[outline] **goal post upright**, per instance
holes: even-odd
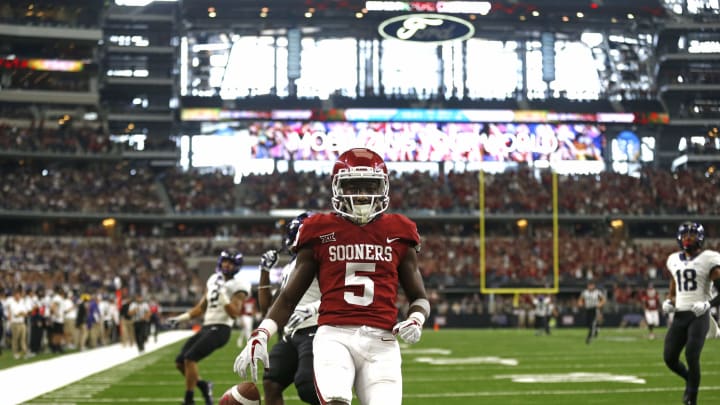
[[[485,174],[483,168],[481,167],[478,174],[479,190],[479,240],[480,244],[479,248],[480,258],[480,289],[482,294],[506,294],[514,295],[513,303],[517,303],[521,294],[555,294],[559,292],[559,232],[558,193],[558,183],[557,174],[553,169],[551,173],[552,179],[552,253],[553,261],[552,268],[553,280],[552,287],[528,287],[520,288],[488,287],[487,283],[486,250],[486,224],[485,201]]]

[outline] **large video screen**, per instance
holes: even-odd
[[[242,128],[221,131],[227,135],[234,134],[245,138],[241,144],[250,146],[250,158],[258,159],[269,158],[289,160],[333,160],[342,152],[353,147],[367,147],[382,155],[386,161],[400,161],[437,162],[441,161],[470,162],[484,161],[513,162],[580,160],[603,161],[605,146],[604,128],[602,124],[496,123],[441,123],[375,122],[308,122],[262,121],[242,124]]]

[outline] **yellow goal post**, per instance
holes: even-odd
[[[485,205],[485,174],[482,167],[479,172],[479,208],[480,268],[480,275],[481,281],[480,285],[482,294],[510,294],[514,295],[514,306],[518,305],[519,298],[520,294],[556,294],[559,290],[559,251],[558,206],[558,183],[557,174],[553,169],[552,174],[552,249],[553,263],[552,267],[553,275],[553,282],[552,287],[528,287],[512,288],[496,287],[490,288],[487,286],[486,261],[486,233],[485,224],[486,220]]]

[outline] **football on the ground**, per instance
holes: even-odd
[[[259,390],[255,384],[251,382],[242,382],[230,388],[224,393],[219,402],[219,405],[260,405],[261,403]]]

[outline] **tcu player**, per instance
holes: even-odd
[[[180,315],[168,319],[171,325],[204,315],[203,325],[200,331],[192,336],[183,346],[179,354],[176,358],[176,367],[185,377],[185,393],[183,405],[194,404],[194,390],[196,386],[200,389],[206,405],[212,405],[212,382],[200,379],[198,362],[226,344],[230,338],[232,325],[242,313],[243,300],[250,294],[251,286],[246,282],[234,277],[242,265],[244,256],[240,253],[231,253],[223,250],[218,258],[216,270],[208,279],[204,296],[192,309]]]
[[[431,309],[417,265],[417,252],[420,242],[415,223],[402,215],[385,213],[389,204],[389,185],[386,165],[380,156],[367,148],[355,148],[342,153],[335,162],[332,179],[334,213],[313,215],[305,220],[291,249],[297,254],[295,270],[250,341],[235,360],[234,370],[244,378],[250,365],[252,379],[257,380],[257,364],[259,360],[272,369],[268,361],[267,340],[284,325],[316,276],[322,297],[319,309],[318,327],[313,344],[316,393],[321,403],[336,405],[351,403],[353,386],[361,404],[401,404],[402,398],[401,356],[396,334],[410,344],[420,341],[423,324]],[[410,301],[409,316],[405,321],[396,323],[398,284]]]
[[[643,302],[645,319],[648,329],[649,334],[648,339],[655,339],[654,328],[659,326],[659,319],[660,297],[658,292],[654,288],[652,282],[641,297],[642,302]]]
[[[700,366],[700,357],[709,327],[710,319],[709,308],[720,304],[720,294],[711,299],[711,287],[720,288],[720,252],[702,249],[705,235],[703,225],[692,222],[684,222],[679,227],[677,234],[677,242],[682,250],[669,255],[666,265],[671,277],[669,298],[663,302],[662,309],[667,313],[674,312],[674,318],[665,337],[664,352],[664,360],[668,368],[680,376],[685,380],[685,389],[683,397],[683,404],[696,405],[701,375]],[[687,367],[678,359],[684,347]]]
[[[271,367],[265,371],[263,378],[263,385],[266,405],[284,405],[283,392],[289,385],[294,383],[300,399],[309,404],[320,404],[316,394],[313,379],[313,340],[317,330],[318,312],[321,297],[317,279],[313,279],[312,283],[300,300],[284,329],[284,336],[273,347],[269,355]],[[262,272],[259,285],[258,296],[261,310],[267,311],[271,301],[269,272],[277,261],[278,255],[277,250],[269,250],[262,255],[260,267]],[[312,213],[304,212],[289,222],[286,227],[283,242],[283,250],[289,249],[295,240],[299,229],[302,224]],[[292,253],[292,257],[289,263],[283,267],[280,291],[285,287],[295,267],[296,255]]]

